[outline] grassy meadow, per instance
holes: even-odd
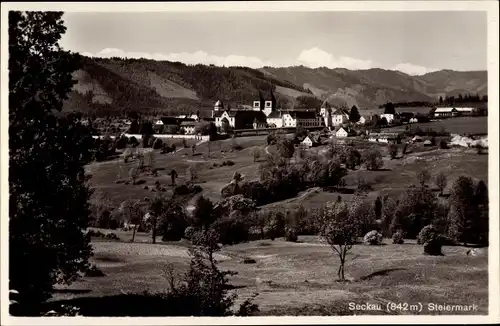
[[[488,264],[487,253],[476,257],[466,255],[468,248],[457,246],[443,248],[444,257],[423,256],[423,247],[411,239],[400,245],[392,244],[391,239],[384,239],[384,246],[355,245],[346,264],[347,283],[336,282],[338,261],[330,247],[322,243],[318,237],[300,235],[297,243],[286,242],[282,239],[253,241],[224,247],[217,257],[221,268],[239,273],[230,280],[239,296],[238,303],[258,291],[256,301],[263,315],[327,315],[386,314],[386,311],[349,311],[349,303],[374,303],[384,305],[389,302],[456,304],[477,304],[479,309],[475,314],[488,314]],[[115,183],[116,179],[127,178],[129,169],[137,165],[136,160],[128,163],[117,160],[89,165],[87,169],[92,175],[91,184],[95,189],[108,193],[117,207],[125,198],[140,199],[156,195],[151,189],[156,181],[167,187],[167,196],[171,191],[169,171],[175,168],[179,175],[178,184],[185,182],[188,166],[195,165],[203,195],[214,201],[219,200],[221,187],[229,182],[236,171],[242,174],[244,180],[258,179],[259,159],[255,162],[251,151],[258,147],[262,152],[275,150],[274,146],[266,147],[266,136],[254,136],[203,143],[197,147],[194,156],[189,148],[178,147],[178,152],[167,154],[154,153],[154,166],[159,169],[158,176],[140,175],[144,183],[140,185]],[[187,241],[163,243],[160,238],[154,246],[148,234],[138,232],[135,243],[130,243],[131,231],[109,230],[120,237],[119,241],[94,239],[92,244],[95,252],[92,262],[105,273],[105,277],[85,277],[70,286],[59,289],[53,300],[88,299],[131,293],[153,292],[166,290],[169,284],[164,276],[165,264],[173,264],[179,273],[188,267]],[[398,195],[417,182],[417,174],[425,169],[433,176],[428,186],[435,191],[434,178],[439,172],[444,172],[448,179],[446,194],[454,180],[463,174],[488,183],[488,155],[479,155],[473,148],[459,148],[441,149],[437,146],[425,147],[420,143],[409,145],[407,154],[401,157],[401,145],[398,159],[390,159],[387,153],[387,145],[355,140],[353,145],[361,151],[378,146],[384,157],[384,167],[377,171],[368,171],[363,168],[352,171],[345,177],[346,189],[356,189],[360,177],[372,183],[372,189],[364,194],[366,200],[373,200],[378,196],[386,194]],[[290,199],[265,205],[261,209],[285,209],[300,205],[310,209],[340,196],[347,201],[353,194],[324,191],[320,188],[311,188]],[[459,118],[442,121],[456,121],[458,126],[471,126]],[[255,258],[256,264],[243,264],[243,258]],[[219,166],[228,159],[235,163],[231,166]],[[394,311],[390,313],[416,314],[410,311]],[[437,314],[424,309],[420,314]],[[232,149],[235,144],[242,147],[238,150]]]

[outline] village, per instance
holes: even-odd
[[[130,119],[97,119],[93,122],[88,118],[81,119],[84,124],[93,124],[97,126],[95,138],[109,137],[113,139],[122,137],[141,139],[144,134],[161,139],[194,139],[202,141],[220,139],[227,137],[241,137],[273,133],[295,133],[298,128],[308,131],[294,140],[294,145],[306,148],[314,147],[326,144],[333,139],[340,141],[351,139],[360,139],[373,142],[401,144],[404,140],[404,134],[410,134],[413,129],[413,136],[406,140],[407,143],[421,142],[426,146],[436,145],[435,136],[444,136],[443,130],[438,131],[428,127],[427,132],[420,129],[418,125],[460,117],[484,116],[488,113],[483,108],[458,106],[454,107],[438,106],[417,112],[404,112],[405,108],[395,109],[393,103],[387,103],[383,114],[362,114],[355,105],[350,110],[344,107],[333,107],[325,100],[320,108],[305,108],[283,109],[279,107],[272,90],[264,97],[260,91],[257,98],[251,105],[242,105],[232,108],[217,99],[209,116],[204,116],[198,111],[177,116],[149,117]],[[463,132],[464,136],[472,136]]]

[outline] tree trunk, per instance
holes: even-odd
[[[136,231],[137,227],[137,225],[134,225],[133,231],[132,242],[134,242],[135,238]]]
[[[152,243],[155,244],[156,242],[156,222],[154,222],[152,226]]]

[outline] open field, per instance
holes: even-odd
[[[349,311],[349,303],[367,303],[380,304],[384,309],[387,302],[406,302],[410,304],[423,303],[425,309],[419,314],[440,314],[426,309],[427,303],[450,304],[478,304],[478,311],[467,314],[486,314],[488,309],[487,292],[488,277],[487,266],[487,256],[466,256],[466,247],[443,247],[444,256],[438,257],[422,255],[423,248],[410,240],[401,245],[395,245],[384,239],[385,245],[380,246],[356,245],[348,257],[346,273],[350,282],[340,283],[335,281],[338,262],[329,246],[322,244],[317,237],[302,236],[299,243],[286,242],[280,239],[273,241],[256,241],[225,247],[218,256],[221,269],[239,272],[231,280],[239,297],[237,303],[249,297],[255,292],[259,293],[255,302],[259,305],[262,315],[305,315],[386,314],[386,311]],[[154,292],[169,289],[162,270],[167,263],[173,264],[180,274],[189,264],[186,245],[182,243],[156,244],[94,241],[95,255],[92,259],[107,276],[101,277],[87,277],[56,293],[55,300],[101,297],[126,293],[142,293],[145,289]],[[243,257],[256,259],[256,264],[242,264]],[[415,311],[400,311],[390,313],[415,314]]]
[[[488,117],[455,117],[457,118],[452,118],[429,122],[425,123],[413,124],[412,129],[418,127],[424,131],[429,128],[438,131],[442,129],[448,132],[455,134],[463,134],[480,135],[484,135],[488,133]],[[384,131],[403,131],[406,126],[396,126],[396,127],[384,129]]]
[[[385,305],[388,301],[415,303],[477,304],[479,309],[475,314],[487,314],[487,256],[472,257],[465,254],[468,248],[458,246],[443,248],[444,257],[423,256],[423,247],[410,240],[402,245],[393,245],[389,239],[384,240],[386,245],[378,246],[356,245],[348,262],[347,271],[348,283],[336,282],[337,259],[329,247],[321,243],[317,237],[300,236],[298,244],[281,240],[249,242],[223,248],[218,257],[222,269],[235,270],[238,274],[230,279],[240,297],[237,305],[255,292],[260,293],[256,300],[263,315],[338,315],[356,313],[348,308],[349,303],[371,303]],[[425,169],[433,176],[428,185],[434,190],[434,176],[443,171],[448,179],[447,193],[454,180],[463,174],[488,183],[488,155],[479,155],[473,148],[460,148],[440,149],[436,146],[426,148],[421,142],[408,146],[409,153],[402,158],[400,145],[398,158],[390,159],[387,154],[388,145],[354,139],[353,145],[361,151],[376,147],[383,153],[384,167],[378,171],[368,171],[363,168],[350,171],[345,178],[347,192],[331,192],[318,188],[307,189],[293,198],[266,205],[260,208],[285,210],[301,205],[308,210],[340,197],[346,200],[352,197],[360,176],[372,184],[372,189],[362,195],[368,200],[387,194],[396,196],[418,182],[416,174]],[[276,151],[274,146],[266,147],[266,136],[238,138],[200,144],[193,156],[190,149],[183,149],[171,154],[155,154],[155,167],[162,168],[158,176],[140,175],[145,183],[135,186],[115,183],[119,164],[115,162],[103,162],[88,166],[93,176],[91,180],[94,187],[109,194],[116,204],[127,198],[139,199],[156,195],[144,185],[151,188],[157,180],[168,188],[167,194],[171,192],[169,172],[174,167],[179,173],[178,185],[186,180],[186,169],[194,164],[198,173],[198,182],[203,189],[202,194],[214,201],[219,200],[221,188],[230,181],[235,171],[242,174],[245,180],[259,179],[259,162],[255,162],[251,151],[257,147],[263,151]],[[167,290],[163,269],[168,262],[180,273],[188,266],[187,241],[152,244],[149,234],[139,233],[135,243],[130,243],[131,232],[114,231],[122,241],[93,240],[95,255],[91,260],[107,275],[103,277],[87,277],[56,294],[55,300],[78,298],[90,300],[128,293],[142,293],[145,289],[152,292]],[[243,264],[242,260],[247,257],[255,259],[255,264]],[[136,162],[122,164],[123,172],[134,166]],[[233,160],[234,166],[220,166],[221,161]],[[358,313],[383,314],[383,310]],[[421,314],[438,314],[424,309]],[[416,313],[413,311],[401,311],[397,313]],[[126,178],[129,173],[125,172],[120,178]],[[321,152],[321,147],[312,150]]]
[[[202,194],[214,201],[219,200],[221,188],[229,182],[236,171],[242,174],[245,180],[254,180],[259,178],[258,168],[260,163],[254,161],[251,152],[254,147],[258,147],[264,153],[265,143],[265,136],[248,137],[236,138],[235,142],[244,149],[230,152],[233,143],[231,139],[216,142],[204,143],[197,147],[195,157],[191,153],[191,149],[184,149],[172,154],[155,154],[155,167],[165,169],[160,171],[157,177],[149,175],[142,175],[138,178],[146,182],[140,185],[115,184],[119,168],[118,162],[103,162],[87,167],[93,176],[91,180],[93,186],[99,190],[109,194],[117,206],[125,199],[142,199],[147,196],[152,197],[156,194],[151,191],[156,181],[168,187],[167,195],[171,191],[170,178],[167,174],[173,168],[179,173],[177,184],[183,183],[186,179],[186,171],[190,165],[195,165],[198,172],[198,182],[203,189]],[[355,146],[361,151],[375,147],[379,147],[384,157],[384,169],[377,171],[368,171],[363,168],[352,171],[345,177],[347,187],[353,189],[357,186],[358,176],[374,183],[372,191],[366,194],[367,198],[374,198],[382,194],[397,193],[411,185],[417,183],[416,175],[423,169],[427,169],[434,176],[443,171],[448,177],[448,187],[459,175],[468,175],[479,180],[488,181],[488,155],[478,155],[474,149],[462,148],[454,148],[443,150],[436,147],[423,147],[421,143],[412,145],[407,149],[411,152],[403,158],[391,160],[387,154],[387,145],[371,143],[364,141],[355,141]],[[282,202],[278,202],[268,205],[284,207],[300,203],[306,207],[312,207],[323,203],[327,200],[335,200],[339,195],[346,199],[353,195],[327,192],[320,189],[313,192],[306,190],[307,194],[301,193],[297,197]],[[137,165],[135,161],[126,164],[120,163],[122,171],[120,178],[127,178],[129,169]],[[234,166],[223,166],[213,167],[214,163],[220,164],[224,160],[230,160],[234,162]],[[208,158],[208,149],[209,145],[212,150]],[[268,151],[275,150],[272,145]],[[403,145],[400,145],[400,157]],[[433,178],[430,183],[433,188]],[[148,186],[147,191],[143,186]]]

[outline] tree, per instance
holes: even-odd
[[[132,237],[131,242],[134,242],[136,233],[137,230],[142,221],[143,213],[139,200],[125,200],[120,206],[119,210],[123,215],[126,220],[131,224],[133,224],[133,233]]]
[[[352,148],[348,150],[348,151],[345,164],[348,169],[354,170],[356,166],[360,166],[361,164],[361,154],[356,149]]]
[[[447,183],[447,179],[446,175],[443,172],[439,172],[436,176],[435,182],[437,187],[438,187],[441,197],[443,194],[443,192],[446,187]]]
[[[383,163],[382,158],[382,156],[379,150],[375,149],[372,150],[364,151],[362,160],[364,164],[368,170],[376,170],[382,167]]]
[[[427,182],[431,179],[431,177],[430,173],[426,170],[422,170],[417,174],[417,178],[422,188],[424,187]]]
[[[84,233],[90,222],[89,198],[91,194],[83,168],[91,159],[92,137],[88,128],[80,124],[72,113],[66,117],[55,114],[62,110],[63,103],[74,84],[72,73],[80,68],[79,56],[62,50],[58,42],[66,30],[62,18],[63,12],[30,12],[8,11],[9,55],[8,61],[9,77],[9,264],[10,288],[19,291],[18,303],[25,307],[42,302],[51,297],[54,283],[69,284],[88,268],[88,260],[92,252],[89,239]]]
[[[479,195],[483,190],[478,190],[478,186],[475,185],[471,177],[461,176],[452,184],[449,198],[450,208],[448,216],[448,235],[452,238],[465,244],[475,242],[481,242],[480,238],[484,238],[487,234],[487,207],[481,206],[484,205],[484,195]],[[479,188],[485,189],[484,183]],[[482,196],[483,200],[479,200]]]
[[[380,220],[382,216],[382,202],[380,197],[377,197],[374,203],[374,208],[375,218],[378,220]]]
[[[441,95],[439,98],[439,104],[443,104],[443,98]]]
[[[327,202],[319,211],[317,217],[321,226],[320,229],[320,236],[325,239],[332,249],[338,256],[340,262],[337,274],[341,281],[345,281],[345,265],[347,253],[351,250],[357,239],[359,232],[359,221],[353,209],[346,203],[342,201],[335,201],[333,202]]]
[[[148,223],[149,223],[151,227],[152,237],[152,243],[155,244],[156,242],[157,226],[158,222],[163,216],[166,210],[165,199],[160,195],[158,195],[150,201],[149,209],[150,217]]]
[[[230,132],[232,128],[227,118],[223,118],[221,121],[221,131],[226,134]]]
[[[283,139],[283,140],[278,141],[277,145],[277,149],[280,155],[284,158],[291,158],[293,155],[295,149],[292,141],[287,139]]]
[[[137,179],[139,175],[139,170],[136,168],[131,168],[129,171],[129,176],[131,180],[133,185],[135,185]]]
[[[261,155],[261,149],[259,147],[255,147],[251,150],[251,154],[253,157],[253,162],[257,162],[259,159]]]
[[[193,221],[195,226],[203,228],[204,230],[208,230],[210,226],[218,217],[215,210],[212,202],[208,199],[200,195],[196,200],[194,204],[194,209],[192,215]]]
[[[190,165],[187,170],[187,173],[189,181],[193,183],[198,179],[198,171],[195,165]]]
[[[391,159],[395,159],[397,157],[398,151],[398,146],[395,144],[390,144],[388,148],[388,151]]]
[[[175,186],[175,181],[178,175],[176,171],[174,170],[176,169],[172,169],[168,175],[170,175],[171,176],[172,186]]]
[[[354,105],[351,109],[349,116],[349,121],[353,123],[355,123],[359,121],[361,117],[361,115],[359,113],[358,108]]]
[[[389,102],[385,105],[384,114],[395,114],[395,108],[393,103],[391,102]]]

